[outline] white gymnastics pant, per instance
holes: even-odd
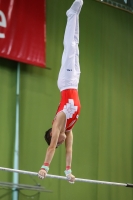
[[[78,85],[80,76],[80,72],[79,55],[79,50],[78,46],[79,42],[79,15],[82,4],[81,5],[82,0],[76,0],[71,7],[67,12],[67,23],[64,36],[64,51],[63,51],[61,67],[58,78],[58,87],[60,91],[71,88],[76,89],[78,89]],[[77,4],[78,3],[76,10],[74,10],[72,9],[76,1]]]

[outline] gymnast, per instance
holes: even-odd
[[[76,177],[72,173],[71,168],[72,158],[72,154],[73,136],[72,129],[78,119],[80,112],[81,107],[78,92],[78,87],[80,75],[79,52],[78,43],[79,45],[79,15],[83,4],[83,0],[75,0],[70,8],[66,13],[67,17],[67,23],[65,31],[64,40],[63,45],[64,43],[64,49],[62,57],[62,61],[60,71],[58,77],[58,87],[61,93],[61,99],[54,119],[52,124],[52,128],[46,131],[45,135],[45,139],[48,145],[49,145],[46,152],[44,163],[38,173],[38,177],[42,179],[45,178],[49,170],[49,167],[55,153],[55,149],[61,145],[61,144],[65,143],[66,153],[66,167],[65,174],[67,178],[70,183],[74,183]]]

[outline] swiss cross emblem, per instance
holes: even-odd
[[[74,106],[74,100],[73,99],[69,99],[68,102],[67,104],[66,102],[66,106],[65,104],[63,110],[66,115],[66,117],[67,119],[72,118],[73,114],[77,111],[78,107],[76,106]]]

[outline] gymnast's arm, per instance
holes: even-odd
[[[66,173],[68,169],[69,174],[68,172],[68,178],[70,182],[74,182],[75,180],[75,176],[72,175],[71,170],[72,157],[72,153],[73,139],[73,135],[72,130],[68,132],[66,132],[66,136],[67,136],[65,141],[66,153]],[[70,173],[69,171],[70,169]]]
[[[53,158],[57,144],[59,135],[60,133],[60,129],[58,125],[57,120],[55,120],[54,124],[53,122],[52,130],[52,134],[50,146],[48,146],[46,153],[46,154],[45,158],[44,163],[49,163],[49,166]]]
[[[52,134],[50,146],[48,147],[46,153],[44,163],[48,163],[50,165],[51,162],[55,153],[55,151],[57,144],[60,132],[61,132],[62,128],[63,127],[64,127],[66,120],[65,114],[62,112],[60,112],[57,116],[55,120],[54,121],[52,128]],[[40,179],[41,178],[44,178],[46,176],[47,172],[46,170],[42,169],[41,169],[38,174],[39,174]]]
[[[66,132],[66,133],[65,148],[66,146],[66,166],[71,166],[72,160],[72,151],[73,139],[73,135],[72,130],[68,132]]]

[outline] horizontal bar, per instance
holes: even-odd
[[[75,178],[75,181],[80,182],[92,183],[99,184],[113,185],[117,186],[132,187],[133,187],[133,184],[121,183],[113,182],[101,181],[97,180],[83,179],[79,178]],[[37,172],[33,172],[21,170],[19,170],[8,168],[0,167],[0,170],[11,172],[19,173],[21,174],[25,174],[37,176],[38,174]],[[48,174],[45,176],[49,178],[54,178],[63,180],[67,180],[67,178],[63,176],[60,176]]]

